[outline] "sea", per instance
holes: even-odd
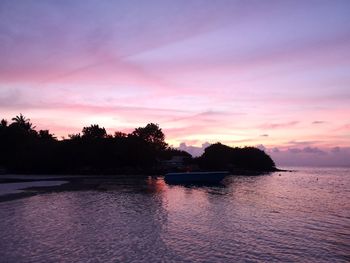
[[[294,172],[275,172],[270,174],[255,176],[227,176],[221,185],[211,186],[167,185],[162,177],[129,178],[113,184],[105,190],[51,192],[0,203],[0,262],[85,262],[249,262],[350,262],[350,168],[322,168],[288,167]]]

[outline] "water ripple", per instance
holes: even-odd
[[[350,240],[350,205],[348,201],[350,197],[350,170],[327,170],[307,169],[290,174],[249,177],[232,177],[226,178],[224,187],[187,187],[166,185],[162,179],[151,179],[105,186],[105,191],[88,191],[51,193],[38,195],[28,198],[0,203],[0,262],[7,262],[255,262],[349,262]]]

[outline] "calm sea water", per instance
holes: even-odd
[[[200,187],[167,186],[162,179],[126,180],[115,185],[109,191],[86,191],[53,193],[0,203],[0,262],[213,262],[350,262],[350,169],[322,169],[300,168],[298,172],[249,177],[227,177],[224,182],[224,186]]]

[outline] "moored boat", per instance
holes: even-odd
[[[165,176],[165,182],[172,184],[216,184],[221,182],[225,176],[229,175],[229,172],[225,171],[216,171],[214,172],[191,172],[171,173],[167,173]]]

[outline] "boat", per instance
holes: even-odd
[[[165,176],[165,182],[171,184],[217,184],[221,182],[225,176],[229,175],[229,172],[225,171],[214,171],[212,172],[185,172],[171,173],[167,173]]]

